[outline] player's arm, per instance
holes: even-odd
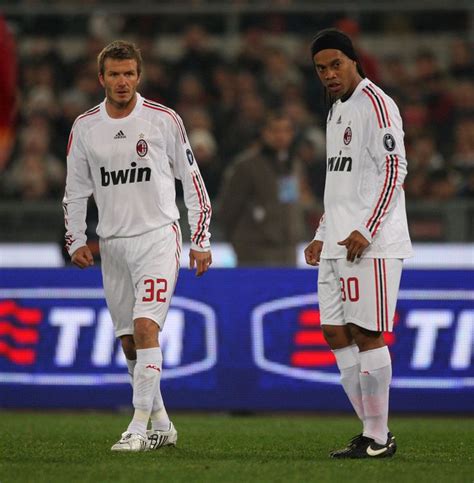
[[[370,242],[375,238],[397,203],[397,199],[403,189],[403,185],[407,172],[407,163],[404,145],[402,122],[399,112],[395,105],[390,106],[387,102],[387,117],[386,126],[372,128],[372,138],[368,148],[370,155],[377,167],[378,174],[374,202],[364,219],[358,231]],[[371,117],[373,125],[376,121]]]
[[[306,262],[308,265],[315,266],[319,265],[321,253],[323,248],[325,234],[326,228],[326,223],[324,213],[320,219],[318,227],[316,231],[314,239],[308,245],[305,249],[304,252]]]
[[[407,172],[407,164],[404,147],[402,121],[398,110],[395,105],[387,100],[382,104],[383,114],[379,112],[379,116],[373,111],[374,107],[370,106],[364,121],[371,133],[368,148],[369,154],[376,165],[378,174],[376,181],[376,194],[373,205],[364,215],[362,223],[345,239],[340,241],[339,244],[347,247],[347,260],[354,261],[356,257],[360,257],[376,236],[396,205],[397,199],[403,187],[403,183]]]
[[[91,252],[87,246],[86,227],[87,202],[92,193],[92,180],[90,171],[85,152],[81,142],[79,130],[76,125],[72,127],[68,144],[67,161],[67,172],[65,194],[63,200],[63,205],[66,233],[65,237],[66,247],[73,263],[82,269],[94,264]]]
[[[206,272],[212,263],[212,257],[210,245],[210,234],[209,229],[212,212],[211,203],[196,160],[191,147],[181,118],[176,113],[169,121],[168,155],[171,160],[175,177],[181,180],[183,186],[184,200],[188,213],[191,235],[191,246],[189,255],[190,269],[196,268],[196,275],[200,276]]]

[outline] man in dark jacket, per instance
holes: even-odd
[[[231,242],[237,256],[239,266],[296,266],[296,244],[301,238],[303,219],[302,209],[299,204],[299,180],[297,166],[293,157],[295,134],[291,120],[284,115],[272,114],[267,119],[262,129],[260,145],[245,152],[234,161],[227,171],[220,199],[219,219],[227,240]]]

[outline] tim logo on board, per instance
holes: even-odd
[[[448,290],[400,290],[394,324],[394,333],[384,333],[385,340],[390,349],[393,366],[392,387],[407,389],[474,389],[474,312],[473,305],[474,295],[471,291]],[[334,357],[324,339],[321,329],[316,294],[308,294],[273,300],[257,306],[252,312],[251,319],[253,338],[253,354],[256,365],[265,371],[291,378],[329,384],[340,384],[340,378]]]
[[[12,298],[0,302],[0,315],[4,316],[0,327],[0,383],[72,385],[128,384],[129,380],[124,357],[114,333],[109,311],[104,303],[102,289],[72,289],[50,288],[47,296],[39,289],[13,289]],[[216,363],[217,356],[216,341],[216,318],[213,309],[204,303],[183,297],[174,296],[165,326],[160,338],[163,355],[163,379],[184,377],[211,369]]]

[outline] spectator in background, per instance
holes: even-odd
[[[429,176],[427,194],[427,198],[431,200],[442,201],[448,201],[452,199],[456,196],[458,189],[456,178],[453,172],[447,169],[440,169],[432,172]]]
[[[445,161],[441,153],[437,150],[436,141],[433,135],[427,133],[423,133],[416,137],[410,147],[408,154],[411,169],[420,169],[428,173],[444,168],[445,164]]]
[[[458,122],[455,127],[455,141],[451,163],[454,168],[461,174],[462,174],[474,168],[474,118],[470,117],[466,117]]]
[[[437,171],[445,169],[445,161],[442,155],[437,149],[435,137],[430,133],[426,132],[422,132],[414,137],[411,143],[407,144],[407,157],[410,161],[410,168],[405,181],[405,192],[408,199],[420,199],[427,198],[431,190],[431,175]]]
[[[235,59],[236,63],[239,67],[254,73],[260,75],[263,69],[266,50],[265,33],[263,29],[256,26],[252,26],[243,33],[240,44],[240,48]]]
[[[285,88],[290,84],[300,86],[303,79],[301,74],[294,64],[280,47],[278,48],[274,47],[267,50],[264,61],[264,69],[261,77],[263,85],[265,98],[270,108],[277,108],[281,106],[282,101]]]
[[[449,56],[450,62],[448,70],[450,76],[458,81],[461,79],[474,79],[474,68],[473,47],[466,39],[456,38],[452,42]]]
[[[231,241],[240,266],[296,266],[296,246],[302,235],[302,212],[300,204],[299,182],[294,151],[295,132],[291,121],[287,116],[279,114],[270,114],[263,125],[259,146],[242,154],[227,170],[220,197],[220,220],[227,239]]]
[[[385,91],[398,102],[403,103],[406,101],[412,88],[410,75],[407,68],[407,62],[403,60],[400,55],[390,55],[385,58],[382,67],[382,85]]]
[[[17,62],[15,40],[8,27],[4,17],[0,14],[0,115],[0,174],[5,170],[11,154],[14,145],[17,104]]]
[[[185,117],[189,111],[199,108],[207,108],[209,101],[207,93],[203,83],[199,77],[192,73],[186,73],[179,79],[177,95],[175,106],[178,111],[182,113]]]
[[[148,98],[156,102],[161,103],[168,104],[171,97],[171,78],[166,65],[155,58],[147,62],[147,70],[141,88],[144,97]]]
[[[255,144],[256,142],[267,112],[263,99],[256,93],[248,93],[239,99],[236,109],[236,113],[233,120],[227,128],[225,136],[222,141],[223,159],[225,161]]]
[[[442,71],[437,58],[432,51],[426,49],[418,52],[415,59],[415,74],[413,87],[415,87],[420,96],[422,103],[427,107],[429,121],[432,125],[436,135],[442,136],[451,125],[453,112],[453,100],[449,93],[446,83],[446,76]]]
[[[9,192],[12,197],[27,200],[42,200],[59,197],[63,190],[65,177],[65,168],[63,164],[50,153],[49,140],[49,135],[42,131],[29,128],[22,133],[21,150],[18,157],[12,165],[11,169],[7,172],[4,189]]]
[[[196,158],[199,164],[199,168],[209,195],[212,199],[217,196],[220,184],[221,171],[219,161],[217,157],[217,144],[211,132],[205,129],[197,129],[189,132],[189,141],[193,149]]]
[[[215,66],[221,62],[221,58],[216,51],[211,45],[208,33],[202,25],[196,24],[191,24],[185,30],[183,34],[183,54],[178,62],[176,66],[176,71],[178,78],[185,74],[192,73],[198,76],[207,86],[211,81],[211,74]]]

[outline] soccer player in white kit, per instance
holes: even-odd
[[[393,320],[401,275],[403,259],[413,255],[407,224],[403,183],[407,170],[403,137],[402,121],[397,107],[392,99],[365,77],[349,37],[334,29],[325,29],[317,34],[311,45],[311,54],[316,71],[332,104],[327,119],[327,167],[324,200],[324,212],[313,241],[305,248],[306,263],[319,266],[318,283],[318,294],[323,334],[335,356],[341,375],[342,386],[363,426],[362,433],[353,438],[345,448],[330,453],[331,457],[340,458],[392,457],[396,450],[396,442],[388,427],[389,388],[392,374],[390,354],[383,337],[383,331],[393,331]]]
[[[178,276],[181,247],[181,234],[178,222],[179,213],[175,200],[175,178],[181,179],[191,231],[190,268],[196,267],[196,276],[202,275],[212,263],[209,227],[211,212],[211,204],[180,117],[171,109],[143,98],[136,92],[141,76],[142,61],[140,52],[131,42],[115,41],[105,47],[98,57],[99,81],[105,90],[106,98],[102,103],[77,118],[72,128],[67,149],[67,177],[65,194],[63,202],[66,228],[66,246],[74,264],[82,268],[93,265],[93,257],[86,243],[86,214],[88,198],[93,195],[98,208],[99,220],[97,231],[99,236],[104,288],[116,335],[120,338],[132,380],[134,416],[120,440],[110,448],[115,451],[143,451],[177,443],[177,432],[166,411],[160,391],[160,379],[162,368],[162,355],[159,343],[159,332],[163,328]],[[152,427],[147,431],[150,418]]]

